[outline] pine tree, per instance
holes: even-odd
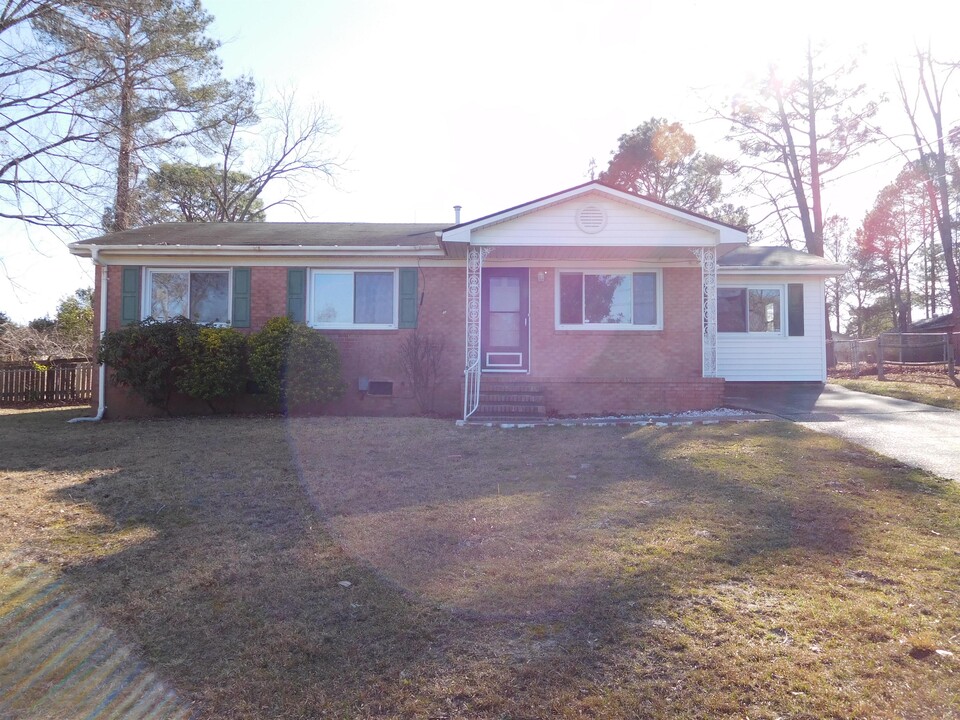
[[[116,165],[116,181],[113,206],[108,214],[108,230],[125,230],[134,224],[133,190],[139,170],[154,157],[177,146],[203,127],[197,120],[209,112],[210,107],[224,100],[217,50],[220,44],[205,34],[213,19],[202,7],[199,0],[95,0],[70,8],[76,19],[70,23],[49,23],[44,29],[51,41],[63,47],[66,63],[105,74],[109,81],[86,98],[90,114],[100,123],[102,141]]]

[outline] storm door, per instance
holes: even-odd
[[[488,371],[526,371],[529,366],[529,272],[527,268],[483,268],[482,275],[481,368]]]

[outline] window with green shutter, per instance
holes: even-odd
[[[361,269],[325,268],[309,270],[306,286],[306,323],[315,328],[330,329],[393,330],[401,327],[410,328],[417,327],[417,270],[413,268],[389,269]],[[295,298],[297,308],[301,307],[302,300],[299,293],[299,278],[291,282],[289,297]]]

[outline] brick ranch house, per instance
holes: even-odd
[[[328,334],[339,346],[348,393],[325,410],[335,414],[400,415],[416,413],[414,397],[398,362],[401,341],[416,331],[444,342],[435,410],[448,416],[617,414],[708,409],[720,405],[724,381],[826,381],[824,279],[842,272],[843,267],[788,248],[748,247],[745,229],[591,182],[457,225],[346,223],[164,224],[120,232],[72,244],[71,252],[96,264],[95,312],[103,331],[145,319],[185,315],[196,321],[228,324],[245,332],[258,330],[270,317],[286,315]],[[145,414],[149,409],[107,382],[99,403],[109,417]]]

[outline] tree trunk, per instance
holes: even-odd
[[[918,59],[920,67],[920,83],[935,125],[937,151],[934,158],[933,182],[928,185],[931,196],[931,204],[937,210],[936,217],[941,242],[944,252],[952,314],[954,318],[960,319],[960,285],[952,235],[952,227],[947,176],[945,143],[942,114],[942,89],[938,86],[932,59],[929,55],[925,56],[918,51]],[[920,157],[924,157],[923,147],[914,118],[911,114]],[[926,80],[926,70],[927,66],[931,73],[930,85]]]
[[[117,166],[117,178],[113,226],[113,231],[122,231],[131,228],[131,203],[132,159],[134,142],[133,109],[134,90],[131,69],[132,58],[128,52],[123,59],[123,71],[120,90],[119,143]],[[131,21],[129,15],[124,15],[120,21],[127,47],[131,39]]]
[[[810,234],[806,239],[807,251],[814,255],[824,257],[823,220],[821,194],[816,113],[814,94],[814,74],[812,48],[808,40],[807,61],[807,93],[809,124],[809,142],[811,186],[811,204],[812,222],[807,222],[810,227]]]

